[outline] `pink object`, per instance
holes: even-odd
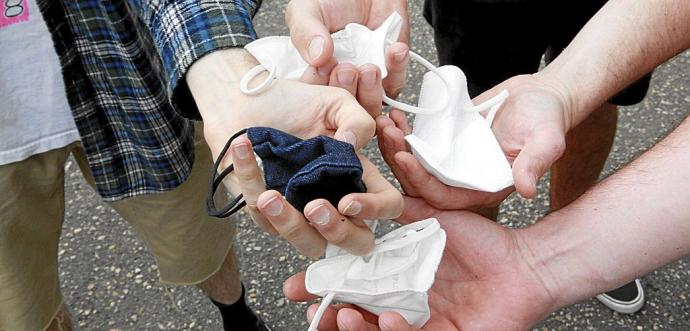
[[[4,27],[21,22],[29,20],[29,5],[28,0],[0,0],[0,28]]]

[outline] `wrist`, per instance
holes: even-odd
[[[555,70],[548,70],[548,67],[532,75],[535,79],[541,83],[546,89],[550,91],[560,100],[562,113],[564,121],[564,126],[567,132],[576,126],[579,122],[577,114],[578,109],[580,109],[572,87],[559,78],[558,74],[554,73]]]
[[[567,215],[561,212],[554,212],[538,222],[537,224],[517,230],[518,245],[520,252],[529,266],[534,272],[553,300],[548,312],[573,304],[591,297],[611,287],[611,281],[602,270],[596,268],[594,263],[591,259],[592,253],[590,248],[595,246],[591,242],[595,237],[588,233],[575,233],[568,227],[563,225],[574,223],[574,221],[564,219]]]
[[[242,95],[239,88],[241,78],[258,63],[244,48],[232,48],[215,51],[196,61],[189,69],[186,75],[186,80],[204,122],[210,124],[215,123],[223,118],[227,119],[227,112],[235,112],[242,103],[240,99]],[[228,125],[233,123],[224,123]]]

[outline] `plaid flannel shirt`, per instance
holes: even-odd
[[[262,0],[39,0],[38,4],[51,33],[61,62],[67,95],[99,193],[105,200],[114,200],[173,189],[185,181],[190,172],[194,157],[193,120],[201,118],[183,77],[193,62],[208,53],[223,48],[243,46],[256,38],[251,20]]]

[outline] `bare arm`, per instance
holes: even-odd
[[[546,281],[546,285],[557,297],[560,306],[568,305],[621,285],[628,281],[684,256],[690,254],[690,173],[690,120],[686,119],[674,132],[624,169],[611,176],[568,207],[548,216],[537,224],[521,231],[523,242],[529,247],[532,263]]]
[[[560,56],[536,76],[554,83],[561,91],[569,105],[568,128],[573,128],[610,97],[669,58],[690,47],[690,1],[666,0],[653,1],[615,0],[607,3],[583,28]]]

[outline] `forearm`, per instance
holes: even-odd
[[[647,273],[665,264],[690,254],[690,161],[690,120],[686,120],[672,134],[624,169],[605,180],[568,207],[547,217],[534,226],[520,231],[530,259],[558,300],[559,306],[571,304],[616,287],[636,277]]]
[[[190,68],[186,76],[186,80],[204,122],[209,123],[214,123],[222,118],[221,112],[233,111],[239,107],[239,82],[244,74],[258,63],[244,48],[230,48],[232,49],[219,50],[205,56],[194,63]],[[227,103],[234,99],[236,103]],[[232,127],[233,123],[224,123]],[[239,117],[237,123],[241,122]]]
[[[562,54],[536,76],[556,86],[569,104],[568,127],[573,128],[610,97],[669,58],[690,47],[690,1],[682,0],[641,1],[635,0],[614,0],[608,2],[584,27]]]

